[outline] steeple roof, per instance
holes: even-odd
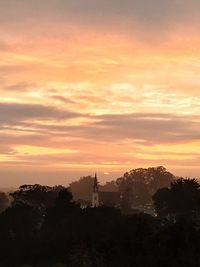
[[[97,175],[95,172],[94,183],[93,188],[93,192],[98,192],[98,182]]]

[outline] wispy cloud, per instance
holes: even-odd
[[[1,112],[0,122],[6,124],[13,123],[17,123],[21,121],[32,120],[46,120],[55,119],[53,120],[66,119],[73,118],[78,116],[80,115],[73,112],[67,111],[63,111],[53,107],[43,105],[35,104],[30,104],[8,103],[0,103],[0,114]]]

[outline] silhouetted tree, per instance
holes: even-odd
[[[24,185],[20,186],[19,190],[16,191],[10,194],[13,198],[12,206],[13,205],[14,206],[17,204],[25,204],[31,206],[44,213],[46,209],[52,207],[59,193],[64,187],[62,186],[57,186],[53,187],[38,185],[40,184],[36,184],[34,185]]]
[[[71,191],[70,193],[69,189],[65,188],[65,189],[60,190],[60,192],[59,192],[57,197],[55,201],[55,207],[61,207],[65,208],[69,206],[74,205],[72,201],[73,201],[73,197]]]
[[[34,208],[29,206],[25,204],[20,204],[13,206],[4,211],[1,215],[0,229],[3,229],[2,233],[4,237],[6,232],[11,239],[15,240],[18,239],[24,239],[24,240],[28,237],[35,237],[36,232],[39,228],[39,220],[40,216],[39,215]]]
[[[41,230],[42,243],[43,243],[41,251],[45,248],[45,252],[41,252],[41,257],[47,254],[49,255],[48,260],[48,266],[50,266],[50,263],[65,262],[67,256],[67,252],[73,244],[74,239],[77,239],[76,232],[77,227],[80,221],[78,216],[81,211],[78,205],[75,204],[72,200],[72,193],[68,189],[64,189],[59,192],[58,198],[55,201],[54,206],[48,209],[45,218],[44,223]]]
[[[72,200],[73,200],[72,193],[68,190],[70,189],[65,188],[60,191],[56,199],[55,200],[53,207],[51,207],[48,209],[47,210],[47,214],[45,219],[46,223],[51,224],[62,222],[63,219],[69,216],[70,212],[74,210],[75,208],[79,208],[78,207]]]
[[[10,203],[10,201],[6,193],[2,192],[0,192],[0,213],[2,213],[7,207],[8,209],[8,207]]]
[[[168,208],[169,203],[168,202],[170,198],[170,189],[168,188],[160,188],[162,189],[158,189],[158,191],[152,196],[153,202],[154,200],[154,205],[156,209],[157,214],[159,218],[163,218],[169,215],[169,206]]]
[[[151,198],[154,193],[160,188],[164,187],[169,186],[175,177],[163,167],[159,166],[160,167],[150,168],[146,169],[142,168],[132,170],[129,172],[125,173],[123,177],[117,179],[117,184],[122,195],[124,199],[123,201],[130,205],[134,207],[140,206],[144,206],[149,204],[152,202]]]
[[[0,266],[6,266],[4,267],[10,266],[17,267],[22,265],[22,264],[30,261],[30,257],[32,250],[32,244],[34,244],[39,236],[40,227],[41,223],[41,217],[34,208],[22,203],[14,206],[10,207],[3,212],[0,216],[0,249],[1,253],[0,260]]]
[[[162,217],[173,216],[177,217],[184,216],[190,217],[197,216],[200,211],[200,184],[194,179],[187,179],[179,178],[179,179],[171,183],[170,188],[164,188],[159,190],[154,194],[153,199],[158,216]]]
[[[100,191],[111,192],[117,192],[119,191],[118,186],[116,182],[117,181],[108,181],[110,182],[106,182],[104,185],[100,185]]]
[[[84,176],[86,177],[82,177],[77,181],[75,181],[70,184],[70,191],[71,191],[73,195],[73,199],[76,201],[81,199],[87,201],[91,201],[92,195],[93,186],[94,182],[94,177],[90,176]]]
[[[193,267],[200,266],[200,255],[199,257],[200,249],[200,233],[194,222],[185,218],[182,218],[175,223],[165,224],[164,226],[160,227],[155,236],[155,242],[159,245],[155,245],[155,249],[152,254],[156,253],[155,262],[155,266],[165,266],[169,267],[174,266],[172,267],[183,266],[191,266]],[[157,253],[155,252],[157,249]]]
[[[180,179],[171,183],[171,187],[166,187],[158,190],[154,197],[155,204],[160,215],[179,218],[176,220],[165,220],[143,213],[124,215],[116,208],[103,206],[96,208],[81,209],[72,199],[72,194],[68,188],[62,188],[58,193],[52,205],[52,195],[44,193],[45,197],[43,199],[40,185],[36,186],[39,190],[36,195],[32,192],[27,193],[32,186],[28,189],[22,190],[12,205],[0,214],[0,267],[17,267],[21,266],[40,267],[119,267],[142,267],[146,266],[165,267],[189,266],[193,267],[200,266],[200,232],[198,216],[199,210],[199,183],[193,179]],[[133,183],[132,178],[128,176],[127,181],[132,186],[124,187],[132,192],[124,194],[123,200],[132,205]],[[50,204],[45,204],[45,213],[41,213],[41,208],[40,200]]]

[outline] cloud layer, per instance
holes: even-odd
[[[150,1],[142,0],[124,0],[123,3],[119,0],[112,0],[108,1],[104,0],[100,1],[96,0],[77,0],[73,1],[67,0],[47,0],[41,1],[37,0],[28,2],[24,0],[19,0],[17,4],[14,0],[8,0],[6,1],[2,1],[2,8],[6,12],[2,13],[1,20],[10,20],[9,15],[13,15],[12,19],[14,19],[23,15],[26,19],[33,17],[45,17],[49,15],[53,16],[55,18],[66,16],[65,19],[68,20],[81,19],[82,22],[90,20],[88,19],[99,21],[101,24],[109,19],[118,18],[123,18],[128,20],[133,19],[133,21],[138,20],[142,22],[148,22],[157,24],[158,21],[162,22],[164,21],[169,23],[174,20],[190,18],[194,17],[194,15],[198,15],[198,10],[200,6],[199,1],[195,0],[187,1],[189,0],[178,0],[174,1],[168,0],[154,0]]]
[[[200,84],[199,77],[200,39],[198,33],[200,22],[200,2],[196,0],[151,0],[108,0],[68,0],[29,0],[2,0],[0,12],[0,125],[0,167],[10,178],[9,169],[15,172],[28,171],[32,173],[44,172],[44,176],[51,171],[74,172],[100,170],[104,172],[114,172],[140,166],[164,165],[184,175],[186,168],[197,176],[199,172],[200,124]]]

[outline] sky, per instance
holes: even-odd
[[[67,184],[72,180],[83,175],[98,173],[101,181],[117,178],[126,171],[136,168],[163,165],[176,175],[200,177],[200,81],[199,77],[200,65],[200,39],[199,35],[200,19],[200,0],[44,0],[0,0],[0,187],[17,186],[24,183]]]

